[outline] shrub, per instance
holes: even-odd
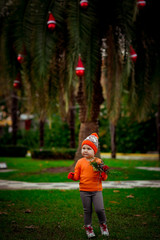
[[[53,117],[51,126],[50,128],[48,124],[45,124],[45,135],[44,148],[48,148],[50,149],[54,147],[55,148],[69,148],[70,144],[70,133],[69,128],[67,123],[62,121],[60,117],[61,116],[59,116],[55,114]]]
[[[76,149],[67,148],[69,149],[63,148],[58,148],[54,149],[36,149],[31,151],[31,154],[32,158],[37,159],[74,159],[74,156],[76,152]]]
[[[128,153],[145,153],[151,151],[156,151],[157,149],[157,134],[155,117],[153,117],[146,121],[140,122],[140,123],[136,121],[132,121],[132,119],[128,117],[121,117],[118,121],[116,129],[116,144],[117,152]],[[110,134],[109,123],[108,119],[104,119],[102,118],[100,122],[100,137],[99,142],[100,140],[101,151],[108,152],[112,151],[111,150],[111,139]]]
[[[0,157],[25,157],[27,153],[27,149],[28,151],[27,147],[23,146],[7,145],[2,146],[4,145],[0,146]]]

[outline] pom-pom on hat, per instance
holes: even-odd
[[[82,146],[86,144],[87,145],[89,145],[94,151],[95,153],[95,155],[98,149],[98,138],[99,138],[97,134],[98,133],[93,133],[90,135],[82,142]]]

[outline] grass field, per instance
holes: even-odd
[[[82,206],[78,190],[72,190],[62,191],[56,190],[48,191],[44,190],[6,191],[0,191],[0,240],[49,240],[76,239],[80,240],[86,238],[85,232],[83,228],[83,213]],[[110,234],[109,240],[122,240],[126,239],[137,240],[147,240],[160,239],[160,189],[147,189],[123,189],[119,190],[113,189],[103,190],[104,201]],[[94,212],[93,217],[93,226],[98,240],[99,239],[106,239],[100,235],[100,232],[97,217]]]
[[[29,157],[24,158],[0,158],[0,162],[6,162],[9,169],[14,169],[17,171],[8,172],[4,173],[0,171],[0,179],[13,180],[21,181],[36,182],[63,182],[72,181],[67,179],[68,172],[57,173],[53,173],[47,170],[51,168],[60,167],[69,167],[75,162],[66,160],[51,161],[41,160],[34,160]],[[112,167],[117,174],[110,174],[108,180],[112,181],[123,180],[160,180],[160,172],[141,170],[135,168],[140,166],[153,167],[160,167],[160,161],[152,161],[146,160],[148,161],[130,160],[117,160],[107,159],[103,161],[112,169]]]
[[[76,240],[87,239],[83,226],[83,210],[78,190],[9,190],[0,190],[0,240]],[[110,235],[109,240],[156,240],[160,239],[160,188],[139,188],[135,189],[103,189],[104,202]],[[0,179],[20,180],[34,182],[55,182],[68,181],[67,176],[68,172],[62,173],[49,173],[46,169],[56,167],[68,167],[72,165],[74,161],[45,161],[33,160],[28,157],[26,158],[0,158],[0,162],[5,161],[9,169],[16,169],[16,171],[5,173],[0,172]],[[160,180],[160,173],[156,172],[136,169],[137,166],[160,167],[159,161],[114,160],[108,159],[104,162],[112,168],[121,174],[115,175],[110,175],[108,180]],[[97,216],[93,211],[93,225],[96,235],[96,239],[108,239],[101,236]]]

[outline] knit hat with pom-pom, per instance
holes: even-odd
[[[89,145],[94,151],[95,153],[95,155],[98,149],[98,138],[99,138],[97,134],[98,133],[93,133],[90,135],[82,142],[82,146],[86,144],[87,145]]]

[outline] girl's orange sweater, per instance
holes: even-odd
[[[89,161],[88,161],[84,158],[80,158],[82,159],[79,159],[75,167],[74,177],[73,180],[78,181],[76,180],[80,180],[79,187],[80,191],[102,191],[102,180],[106,180],[107,178],[107,173],[103,179],[102,178],[99,171],[94,171],[93,167],[91,166]],[[102,160],[97,158],[96,157],[96,161],[101,162],[102,162]]]

